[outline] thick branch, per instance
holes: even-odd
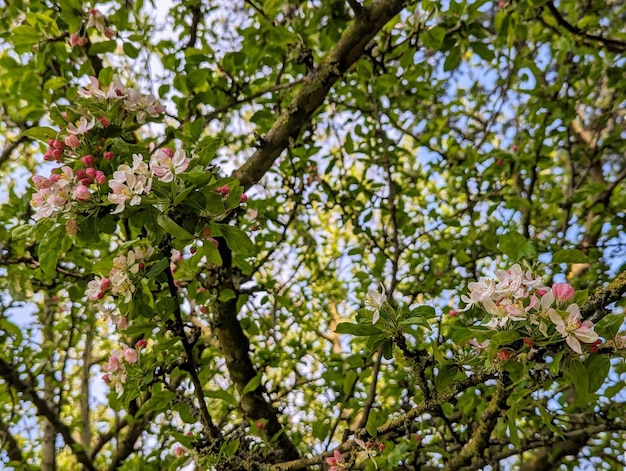
[[[277,119],[274,125],[264,137],[261,145],[256,151],[233,175],[247,189],[258,182],[281,154],[299,134],[305,124],[323,102],[331,87],[361,56],[366,46],[384,26],[388,22],[404,8],[409,0],[375,0],[367,7],[363,7],[353,24],[344,34],[335,46],[327,53],[313,73],[307,77],[302,87],[285,110]]]
[[[77,459],[84,467],[88,471],[96,471],[94,465],[82,446],[76,442],[72,436],[70,428],[60,420],[59,416],[55,413],[51,405],[39,396],[32,385],[20,378],[15,368],[0,357],[0,376],[11,386],[29,398],[34,403],[38,415],[47,419],[53,425],[55,430],[63,437],[64,441],[72,450]]]
[[[606,306],[622,299],[626,290],[626,270],[620,274],[610,283],[605,287],[596,290],[590,298],[581,309],[581,314],[583,318],[588,319],[595,323],[603,318],[610,313]]]

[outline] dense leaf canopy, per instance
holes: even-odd
[[[480,469],[623,469],[626,449],[626,335],[623,328],[626,285],[626,4],[619,1],[572,0],[450,1],[377,0],[105,1],[0,1],[0,437],[2,466],[18,470],[321,469],[475,470]]]

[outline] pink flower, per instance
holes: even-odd
[[[160,181],[167,183],[172,181],[175,175],[182,173],[186,170],[189,164],[189,160],[183,150],[178,150],[174,153],[171,149],[164,148],[156,151],[151,158],[150,163],[150,168],[153,175],[157,177]]]
[[[108,363],[102,367],[103,370],[108,373],[113,373],[117,371],[120,367],[120,361],[119,356],[120,352],[116,350],[116,351],[113,352],[109,358]]]
[[[556,298],[561,301],[567,301],[573,298],[575,294],[575,291],[573,287],[567,283],[554,283],[552,287],[552,292]]]
[[[575,303],[566,308],[569,315],[565,321],[562,316],[554,308],[548,311],[550,318],[555,325],[557,330],[565,338],[568,345],[576,352],[581,354],[582,350],[580,342],[589,343],[594,343],[599,337],[597,333],[593,330],[593,323],[587,320],[583,321],[580,312],[579,306]]]
[[[135,349],[128,347],[124,347],[124,349],[123,356],[125,361],[131,364],[133,364],[137,362],[138,357],[138,353]]]
[[[332,457],[326,458],[326,463],[330,466],[329,471],[337,471],[345,468],[346,464],[344,459],[341,453],[337,450],[335,450]]]
[[[96,300],[101,299],[104,295],[111,287],[111,281],[107,278],[96,276],[93,280],[88,283],[88,288],[85,293],[89,300]]]

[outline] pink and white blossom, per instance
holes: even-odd
[[[158,149],[152,156],[150,162],[150,168],[154,176],[162,182],[171,182],[174,178],[174,176],[184,172],[187,168],[190,161],[183,150],[178,150],[174,153],[171,149]]]
[[[113,178],[109,181],[109,185],[112,191],[107,197],[108,201],[117,205],[116,209],[111,213],[116,214],[124,211],[127,203],[131,206],[138,206],[141,202],[141,195],[149,194],[153,180],[149,177],[147,165],[139,154],[133,154],[133,166],[132,168],[126,164],[121,164],[113,174]]]
[[[93,118],[89,122],[86,117],[82,116],[78,121],[77,125],[70,123],[67,128],[68,134],[76,136],[85,134],[89,132],[93,128],[95,124],[95,118]]]
[[[578,305],[574,303],[567,308],[568,316],[565,320],[560,313],[554,309],[550,309],[549,314],[550,319],[555,325],[558,332],[565,338],[568,345],[576,352],[580,354],[582,353],[581,341],[585,343],[594,343],[599,337],[597,333],[593,330],[594,327],[592,322],[587,320],[583,321],[580,313],[580,309]]]

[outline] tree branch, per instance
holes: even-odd
[[[585,40],[596,42],[602,47],[613,53],[621,53],[626,52],[626,43],[621,41],[605,38],[600,35],[589,34],[568,22],[560,13],[552,1],[547,3],[548,9],[559,25],[563,27],[571,33]]]
[[[597,289],[581,309],[581,313],[582,317],[596,323],[611,312],[605,307],[621,299],[626,292],[626,271],[624,271],[605,287]]]
[[[63,437],[65,444],[69,446],[76,457],[79,463],[81,463],[87,471],[97,471],[94,465],[82,446],[73,439],[71,429],[60,420],[59,416],[55,413],[52,406],[39,396],[33,386],[20,378],[15,368],[0,357],[0,376],[8,383],[17,390],[29,398],[33,402],[36,407],[38,415],[46,419],[53,425],[55,430]]]
[[[370,6],[364,8],[338,42],[324,57],[312,74],[307,76],[302,87],[285,110],[276,120],[275,124],[263,138],[262,143],[256,151],[233,175],[246,190],[258,182],[281,154],[299,134],[312,115],[323,102],[332,86],[362,55],[366,46],[384,26],[408,4],[410,0],[374,0]]]

